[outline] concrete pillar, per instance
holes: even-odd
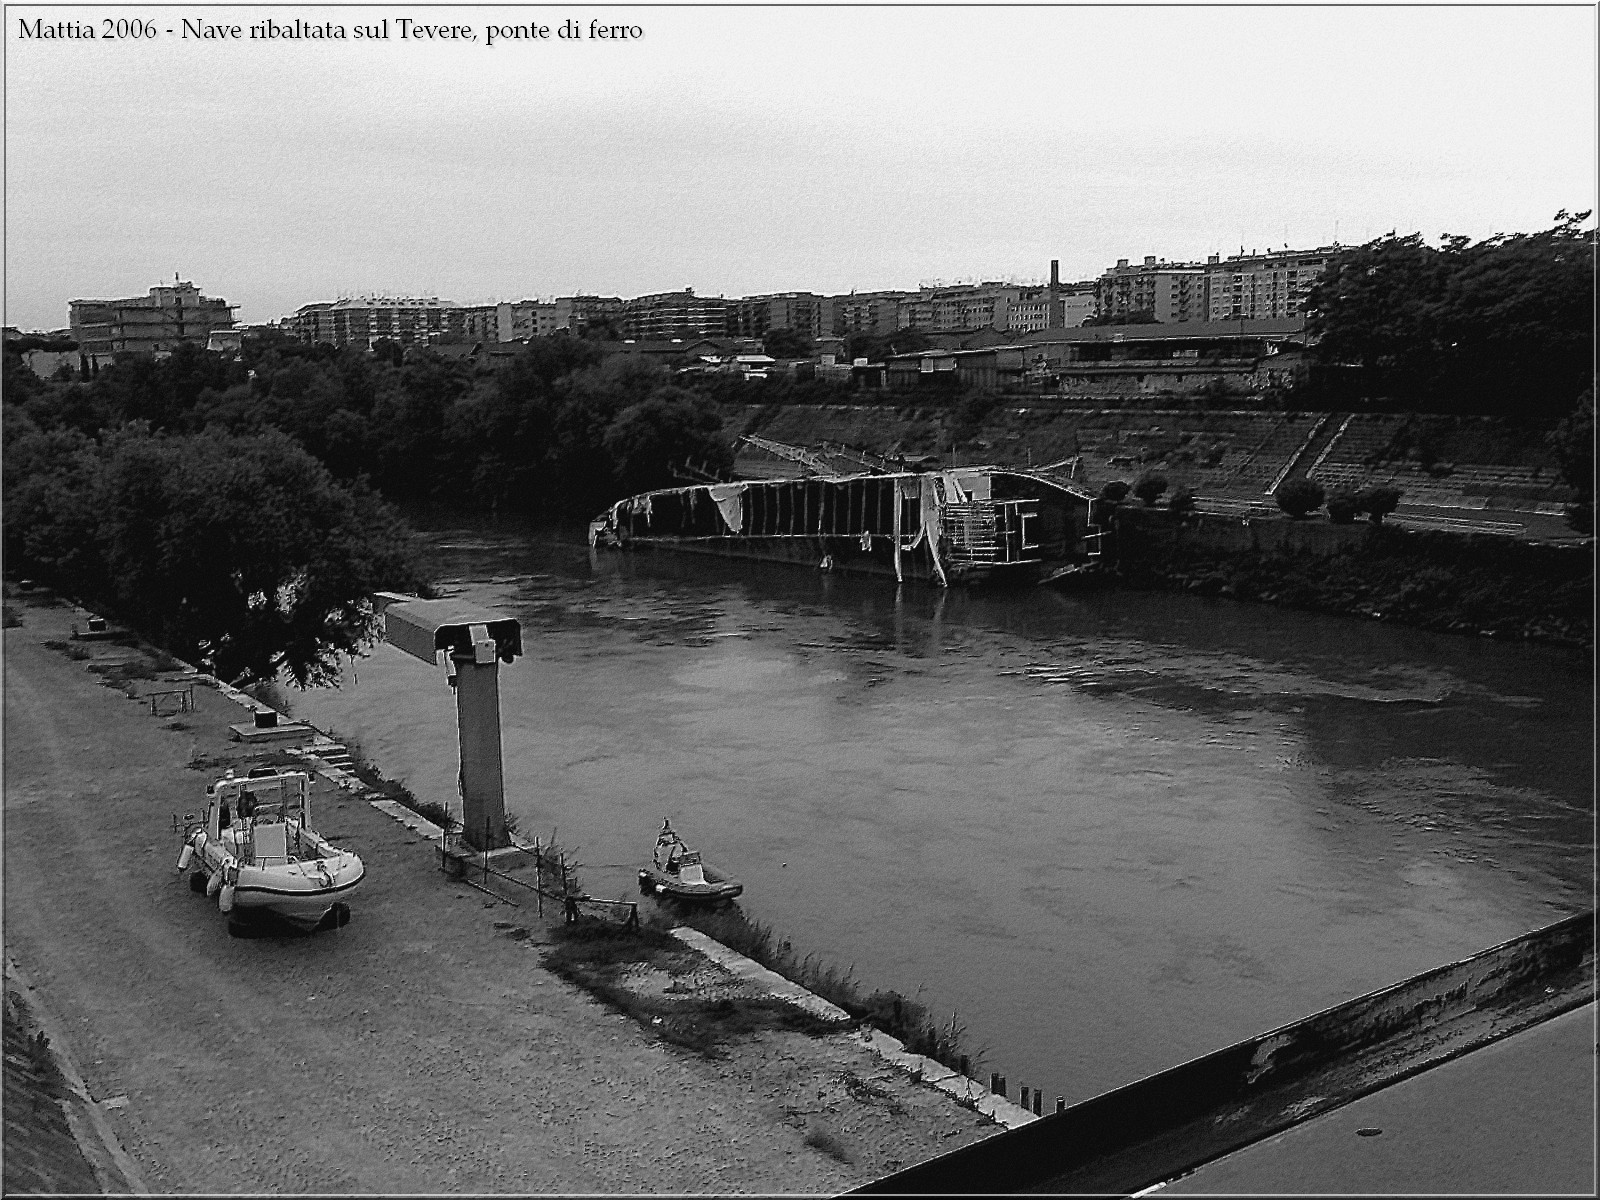
[[[487,662],[477,661],[471,653],[454,653],[460,756],[460,776],[463,801],[463,834],[466,844],[477,850],[495,850],[509,844],[505,821],[500,713],[498,698],[498,662],[491,654]]]

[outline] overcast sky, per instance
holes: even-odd
[[[68,299],[140,295],[176,274],[237,305],[242,322],[278,318],[307,303],[370,291],[475,302],[584,292],[628,296],[689,286],[706,295],[917,287],[922,282],[1045,278],[1053,257],[1067,279],[1093,278],[1121,257],[1186,259],[1272,247],[1362,242],[1389,231],[1486,235],[1548,227],[1558,209],[1593,208],[1596,185],[1596,10],[1592,7],[695,7],[7,7],[6,12],[6,323],[27,329],[65,326]],[[182,18],[214,24],[333,22],[348,31],[389,18],[389,40],[207,42],[182,38]],[[153,19],[155,40],[52,40],[22,36],[35,19],[91,25],[129,16]],[[401,40],[398,18],[472,26],[476,43]],[[567,18],[642,28],[638,40],[557,39]],[[549,40],[484,43],[488,24],[547,24]]]

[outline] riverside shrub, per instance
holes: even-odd
[[[1168,480],[1166,476],[1157,472],[1147,472],[1139,477],[1132,487],[1132,493],[1142,501],[1146,507],[1154,507],[1158,499],[1168,489]]]
[[[1358,495],[1353,491],[1346,489],[1339,489],[1329,494],[1326,500],[1326,508],[1330,521],[1336,524],[1353,524],[1356,518],[1362,512]]]
[[[1401,490],[1392,486],[1379,485],[1362,490],[1356,497],[1359,512],[1366,513],[1373,524],[1381,524],[1383,517],[1395,511],[1402,496]]]
[[[1299,519],[1304,518],[1322,506],[1325,494],[1323,487],[1314,481],[1303,478],[1289,479],[1281,484],[1273,495],[1280,509],[1292,518]]]

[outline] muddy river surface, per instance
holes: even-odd
[[[507,803],[525,834],[552,832],[578,855],[591,894],[637,898],[635,873],[664,817],[745,884],[744,910],[871,987],[918,995],[942,1022],[954,1013],[981,1068],[1074,1102],[1588,908],[1593,888],[1593,698],[1589,659],[1569,652],[1441,636],[1225,601],[1138,593],[966,592],[661,553],[591,552],[580,537],[508,525],[463,527],[424,517],[449,592],[505,609],[522,622],[525,657],[500,670]],[[348,669],[341,689],[288,694],[294,712],[354,741],[385,774],[459,810],[453,696],[440,673],[384,644]]]

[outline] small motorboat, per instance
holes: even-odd
[[[639,869],[640,890],[659,897],[694,903],[716,903],[731,900],[742,893],[742,883],[725,875],[703,861],[699,852],[691,849],[670,825],[670,821],[665,819],[654,849],[652,864]]]
[[[242,923],[250,918],[276,919],[304,932],[341,927],[349,921],[347,899],[364,877],[363,863],[355,853],[339,849],[311,828],[310,779],[305,772],[259,768],[237,778],[232,770],[207,788],[204,818],[186,821],[178,871],[191,871],[191,889],[218,898],[219,908],[230,916],[230,932],[240,933]]]

